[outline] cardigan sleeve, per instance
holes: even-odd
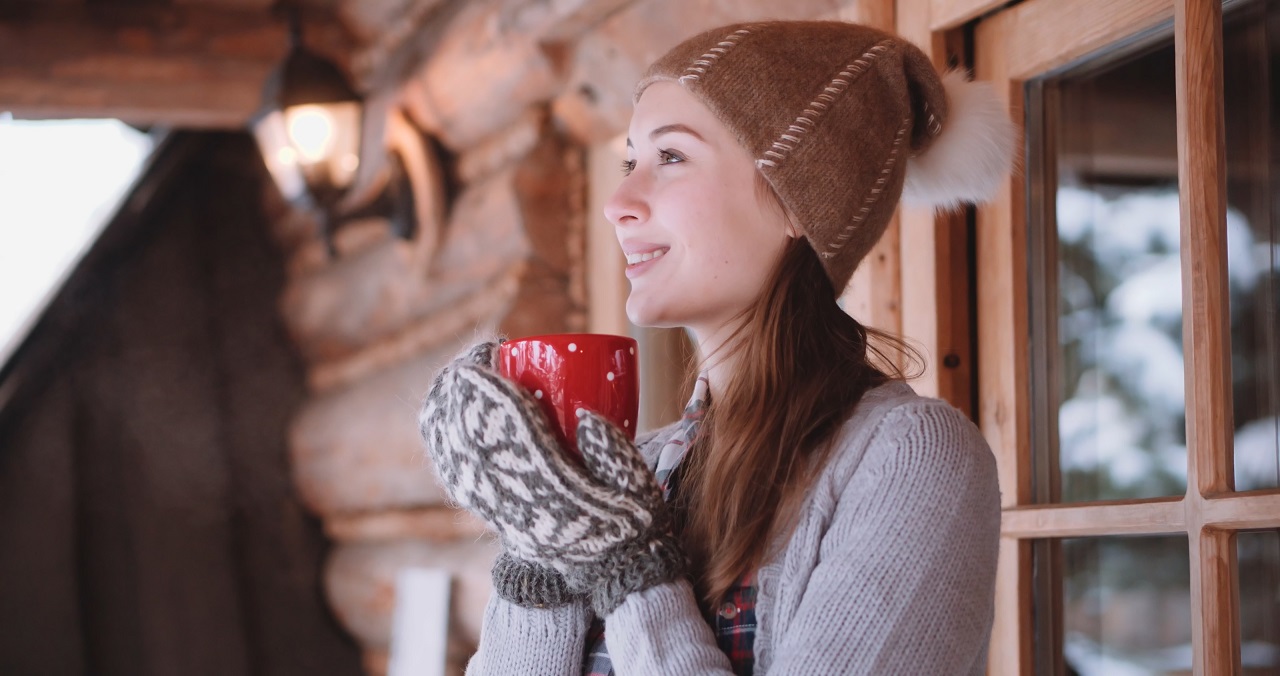
[[[614,672],[619,676],[702,675],[733,676],[730,661],[718,646],[709,626],[702,617],[689,581],[679,580],[629,595],[624,602],[605,619],[606,641]]]
[[[804,584],[794,615],[771,638],[769,674],[982,674],[991,625],[1000,518],[999,493],[993,456],[976,428],[961,413],[941,402],[920,400],[894,408],[882,421],[853,477],[840,489],[828,528],[813,534],[819,554],[806,579],[781,579],[779,585]],[[606,621],[609,648],[617,674],[731,674],[730,666],[698,610],[689,584],[680,581],[631,595]]]
[[[1000,529],[999,490],[994,457],[976,427],[957,410],[940,401],[919,400],[891,410],[867,450],[860,467],[842,491],[830,526],[822,537],[818,562],[810,575],[799,604],[784,633],[777,636],[770,673],[943,674],[983,674],[994,609],[994,588]]]
[[[502,598],[496,593],[491,596],[484,615],[478,649],[467,665],[466,676],[505,676],[513,674],[537,674],[541,676],[577,676],[581,674],[586,635],[589,619],[589,610],[583,602],[545,609],[523,607]]]

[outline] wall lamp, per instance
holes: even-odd
[[[303,43],[301,21],[296,11],[290,15],[290,44],[288,54],[264,84],[262,107],[250,123],[269,172],[283,196],[293,204],[317,210],[323,238],[330,253],[334,253],[333,235],[342,222],[375,215],[389,218],[393,232],[407,239],[413,236],[415,217],[412,191],[399,157],[393,152],[387,166],[392,175],[373,202],[356,207],[343,201],[355,181],[361,160],[364,101],[333,62],[310,50]]]

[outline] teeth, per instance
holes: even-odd
[[[629,254],[626,257],[628,265],[633,265],[651,260],[660,257],[666,253],[669,249],[660,249],[655,251],[643,253]]]

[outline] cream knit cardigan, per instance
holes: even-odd
[[[828,674],[983,675],[991,626],[1000,521],[1000,500],[994,457],[976,427],[962,413],[941,401],[919,397],[905,383],[891,382],[869,392],[840,430],[836,450],[808,493],[794,532],[758,574],[755,674],[815,676]],[[631,595],[605,620],[609,653],[618,676],[733,674],[700,612],[688,582],[681,580]],[[548,609],[523,608],[493,595],[486,610],[478,651],[468,666],[467,675],[580,675],[589,613],[584,603]],[[675,429],[671,426],[644,440],[641,451],[653,456]]]

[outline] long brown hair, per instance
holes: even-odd
[[[865,327],[842,310],[816,254],[802,238],[791,239],[769,277],[759,300],[742,315],[726,348],[735,365],[729,378],[718,386],[699,436],[685,460],[674,510],[677,530],[694,564],[694,584],[706,609],[716,608],[725,592],[743,575],[764,563],[770,543],[791,530],[808,487],[828,456],[835,433],[869,389],[904,374],[893,357],[903,356],[908,364],[920,364],[920,356],[899,339]],[[873,336],[889,350],[882,350],[868,342]],[[703,355],[718,360],[726,355]]]

